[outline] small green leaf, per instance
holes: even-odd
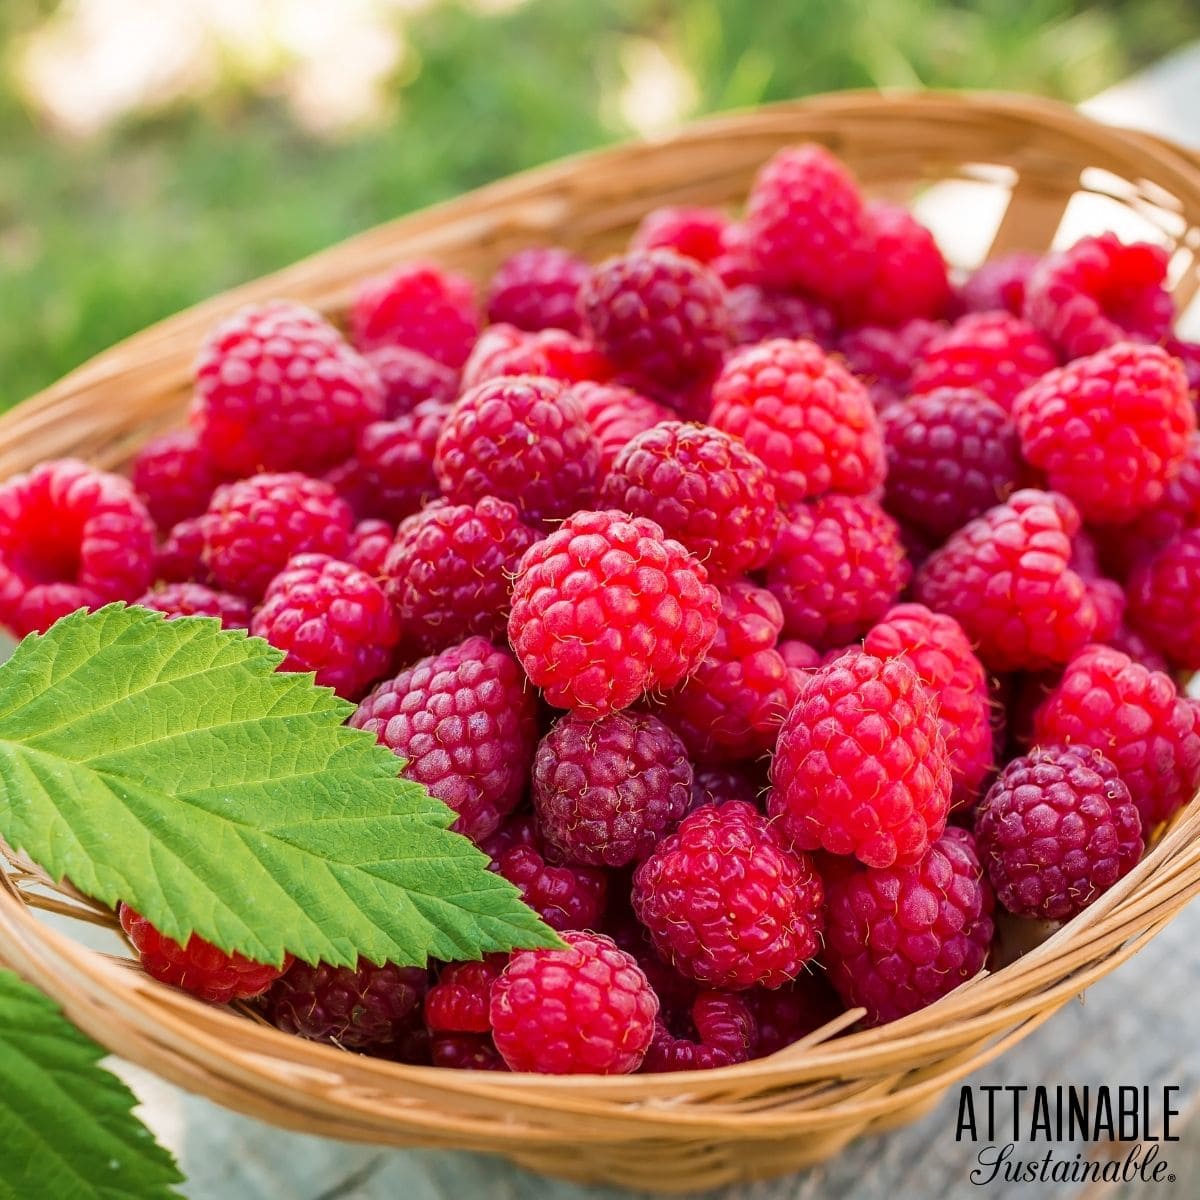
[[[459,961],[515,947],[561,944],[506,881],[486,869],[487,859],[469,840],[447,830],[455,815],[419,785],[397,778],[397,759],[371,735],[342,725],[353,707],[312,682],[311,675],[275,671],[283,656],[264,641],[221,629],[214,619],[169,620],[142,608],[111,605],[92,613],[76,613],[22,642],[0,672],[0,834],[50,873],[109,905],[125,900],[164,933],[183,943],[193,931],[224,950],[279,964],[286,950],[306,960],[352,965],[358,957],[420,966],[430,957]]]
[[[131,1112],[138,1101],[121,1080],[98,1064],[106,1052],[71,1025],[49,999],[8,971],[0,970],[0,1163],[0,1199],[9,1200],[52,1197],[56,1200],[179,1200],[172,1185],[183,1181],[174,1161]]]

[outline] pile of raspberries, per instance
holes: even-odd
[[[594,266],[559,248],[528,248],[502,262],[481,298],[468,279],[430,264],[406,264],[360,288],[342,329],[295,302],[261,303],[213,329],[199,354],[189,426],[146,444],[126,480],[72,460],[47,463],[0,488],[0,619],[20,636],[76,609],[122,600],[250,631],[358,707],[349,721],[397,754],[400,772],[451,806],[457,827],[563,938],[564,947],[412,968],[254,963],[194,939],[182,948],[123,906],[120,921],[150,974],[218,1003],[247,999],[278,1028],[362,1053],[462,1069],[604,1074],[717,1067],[776,1052],[851,1008],[863,1024],[885,1023],[935,1002],[985,967],[998,913],[1057,923],[1072,918],[1137,866],[1147,843],[1200,786],[1200,705],[1177,690],[1176,676],[1200,667],[1200,345],[1177,339],[1164,249],[1102,234],[1045,256],[1016,254],[955,280],[930,233],[901,207],[866,201],[846,168],[815,144],[781,151],[757,174],[742,218],[691,207],[651,211],[624,254]]]

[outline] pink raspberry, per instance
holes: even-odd
[[[263,997],[262,1005],[268,1020],[279,1029],[308,1039],[358,1050],[389,1044],[405,1030],[414,1013],[418,1012],[428,986],[428,974],[424,968],[402,967],[389,963],[378,965],[360,959],[355,968],[321,963],[315,966],[297,960]]]
[[[1178,669],[1200,670],[1200,605],[1196,604],[1200,591],[1200,529],[1192,529],[1182,533],[1141,564],[1132,574],[1129,584],[1129,619],[1134,628],[1139,632]]]
[[[217,326],[202,345],[196,365],[195,395],[190,414],[202,453],[221,470],[236,477],[269,471],[320,471],[350,456],[361,427],[383,415],[383,388],[375,369],[343,340],[337,330],[312,310],[289,302],[277,301],[240,310]]]
[[[613,511],[577,513],[524,554],[514,586],[508,636],[533,685],[543,689],[550,704],[597,716],[627,707],[648,690],[673,688],[698,666],[716,635],[719,596],[702,565],[651,521]]]
[[[757,1043],[757,1031],[753,1009],[745,996],[717,991],[701,991],[695,999],[685,1021],[672,1022],[674,1029],[660,1019],[641,1069],[645,1072],[665,1072],[716,1068],[746,1061]]]
[[[595,928],[599,925],[604,912],[608,891],[608,874],[599,868],[574,863],[560,864],[547,862],[547,849],[539,841],[538,845],[515,844],[494,853],[492,868],[517,888],[523,901],[538,913],[549,926],[558,931]],[[491,855],[490,842],[483,846]]]
[[[910,389],[918,395],[944,388],[970,388],[982,393],[1006,411],[1010,411],[1017,394],[1058,365],[1058,359],[1050,342],[1030,324],[1007,312],[968,313],[950,327],[927,342],[913,368]]]
[[[1034,717],[1034,737],[1043,745],[1055,744],[1094,748],[1114,763],[1141,815],[1143,829],[1148,832],[1193,798],[1200,784],[1200,706],[1180,696],[1170,677],[1133,662],[1128,655],[1107,646],[1087,646],[1069,662],[1059,684],[1045,697]]]
[[[843,1006],[822,973],[811,972],[802,974],[789,985],[778,989],[756,989],[749,995],[757,1029],[757,1037],[752,1054],[752,1058],[761,1058],[776,1053],[825,1025],[841,1013]]]
[[[601,351],[637,385],[668,404],[696,380],[705,380],[715,374],[732,339],[726,292],[718,278],[701,264],[666,250],[636,251],[598,265],[580,294],[586,326]]]
[[[557,328],[579,335],[582,325],[578,304],[579,291],[589,276],[590,268],[586,262],[564,249],[552,247],[530,247],[513,253],[500,265],[491,281],[487,302],[487,316],[490,323],[506,323],[527,331]]]
[[[383,585],[399,616],[406,643],[429,653],[473,634],[501,640],[507,624],[512,579],[523,553],[539,536],[522,522],[516,506],[486,495],[475,504],[452,505],[440,500],[401,522],[383,568]]]
[[[1200,341],[1189,341],[1174,337],[1168,337],[1164,342],[1164,347],[1168,353],[1179,360],[1183,366],[1188,385],[1189,392],[1194,405],[1200,406]]]
[[[1140,815],[1114,765],[1097,750],[1046,745],[1008,763],[979,806],[975,827],[979,853],[997,897],[1005,909],[1019,916],[1052,921],[1069,920],[1136,866],[1144,849]]]
[[[223,629],[245,629],[249,627],[251,616],[251,605],[246,599],[229,593],[216,591],[201,584],[189,582],[176,582],[162,585],[147,592],[135,602],[139,605],[165,613],[168,619],[190,616],[212,617],[218,619]]]
[[[507,1071],[507,1067],[489,1036],[477,1034],[457,1034],[449,1033],[435,1035],[431,1038],[430,1049],[432,1065],[443,1068],[468,1070]]]
[[[904,657],[884,660],[864,651],[852,651],[807,675],[796,704],[784,721],[771,768],[771,791],[766,802],[769,815],[797,848],[853,855],[870,867],[886,867],[916,863],[942,833],[950,807],[952,782],[947,747],[940,729],[936,698]]]
[[[868,1025],[881,1025],[926,1007],[981,971],[986,961],[993,934],[993,895],[984,875],[972,836],[965,830],[950,827],[916,864],[873,869],[831,861],[825,879],[828,895],[828,925],[823,958],[831,982],[847,1007],[864,1007]]]
[[[766,788],[744,765],[714,764],[696,764],[694,770],[691,810],[708,805],[720,805],[732,800],[741,801],[757,807],[760,795]]]
[[[357,522],[352,531],[346,561],[360,568],[373,578],[379,580],[383,578],[385,560],[394,540],[394,530],[388,522],[378,519],[367,519]]]
[[[348,724],[373,732],[380,741],[405,761],[400,774],[423,785],[458,814],[454,828],[477,841],[488,836],[519,803],[526,787],[537,735],[535,702],[512,655],[477,636],[433,656],[421,659],[390,680],[378,685],[359,705]]]
[[[570,861],[597,866],[619,867],[645,857],[687,812],[691,801],[692,769],[683,743],[663,722],[648,714],[613,712],[594,720],[571,713],[559,718],[537,747],[533,769],[533,802],[547,842]]]
[[[767,284],[785,289],[800,289],[822,298],[841,299],[857,291],[866,283],[872,264],[867,250],[869,234],[864,202],[855,180],[838,160],[820,145],[808,144],[781,150],[759,170],[749,195],[745,220],[749,249],[760,274]]]
[[[563,932],[564,949],[515,952],[492,991],[490,1013],[495,1045],[511,1070],[556,1074],[626,1074],[638,1069],[652,1040],[659,1003],[645,975],[635,960],[604,935],[576,932]]]
[[[357,454],[370,496],[370,506],[374,513],[397,522],[416,512],[428,501],[438,495],[438,484],[434,470],[434,458],[439,437],[452,409],[436,399],[419,402],[414,409],[392,420],[373,422],[363,430],[359,440]]]
[[[348,551],[353,518],[351,510],[328,483],[296,473],[258,475],[217,488],[203,521],[204,561],[221,588],[254,600],[260,599],[268,585],[294,555],[314,553],[340,558]]]
[[[1068,250],[1046,257],[1027,281],[1023,316],[1056,343],[1067,359],[1092,355],[1124,340],[1158,342],[1168,335],[1174,316],[1173,302],[1165,284],[1169,253],[1161,247],[1146,243],[1123,244],[1115,234],[1106,233],[1096,237],[1084,237]]]
[[[1074,500],[1085,518],[1097,524],[1126,522],[1159,502],[1167,484],[1181,469],[1197,426],[1196,412],[1188,397],[1182,366],[1159,347],[1122,343],[1049,373],[1020,393],[1013,404],[1013,414],[1026,460],[1045,472],[1050,486]]]
[[[600,447],[600,466],[599,475],[601,479],[609,472],[620,450],[639,434],[673,417],[671,410],[651,399],[622,385],[586,382],[569,386],[567,393],[580,407]]]
[[[383,417],[391,420],[410,412],[423,401],[432,400],[450,405],[457,397],[459,388],[459,375],[456,370],[413,348],[397,345],[385,345],[369,352],[364,356],[376,370],[382,386],[384,403]]]
[[[822,664],[824,656],[821,651],[806,643],[797,639],[782,639],[777,644],[777,648],[788,667],[793,673],[806,671]]]
[[[703,563],[713,577],[735,576],[766,563],[774,547],[778,526],[775,492],[766,467],[738,440],[714,428],[666,421],[636,436],[617,456],[600,492],[602,505],[654,520],[668,536],[678,540]]]
[[[730,290],[728,300],[735,344],[749,344],[779,338],[813,341],[827,351],[836,344],[837,319],[833,311],[821,301],[802,294],[766,290],[753,284],[744,284]]]
[[[646,926],[659,953],[678,970],[709,986],[742,991],[757,984],[776,988],[794,978],[819,949],[823,925],[823,888],[808,856],[787,851],[763,816],[749,804],[733,800],[718,807],[700,807],[684,819],[675,833],[664,839],[634,873],[633,904],[639,920]]]
[[[642,219],[630,242],[630,248],[636,251],[667,250],[704,264],[709,264],[726,252],[726,239],[731,222],[729,217],[720,210],[695,206],[667,206],[652,210]]]
[[[205,537],[205,518],[201,517],[184,519],[170,529],[154,553],[152,576],[158,582],[194,582],[215,586],[216,582],[203,560]]]
[[[862,635],[893,603],[909,579],[910,571],[895,522],[870,498],[832,494],[791,509],[767,572],[767,584],[782,606],[787,634],[823,649],[843,645]]]
[[[933,610],[948,613],[960,622],[985,665],[995,671],[1036,670],[1065,662],[1093,637],[1098,616],[1082,577],[1071,567],[1072,539],[1080,530],[1079,514],[1071,502],[1059,494],[1024,488],[963,527],[927,559],[915,577],[915,597]]]
[[[483,960],[446,964],[439,972],[436,982],[424,996],[424,1019],[431,1032],[487,1033],[491,1030],[490,1007],[492,990],[507,962],[505,955],[492,955]]]
[[[968,312],[992,312],[1004,310],[1018,317],[1023,313],[1028,280],[1042,261],[1041,256],[1031,252],[1019,251],[998,259],[985,262],[973,271],[959,291],[959,298]]]
[[[159,529],[168,529],[184,519],[197,517],[204,512],[217,485],[228,480],[228,476],[213,465],[199,445],[196,432],[190,428],[167,432],[145,443],[134,459],[130,471],[131,483]]]
[[[864,384],[875,407],[879,412],[909,395],[912,369],[928,342],[944,329],[943,324],[916,317],[896,328],[865,326],[847,331],[838,342],[838,354],[856,378]]]
[[[966,523],[1008,497],[1024,474],[1016,430],[1006,411],[977,391],[944,387],[888,408],[881,416],[888,468],[884,501],[890,513],[939,542]]]
[[[385,345],[401,345],[417,349],[431,358],[452,368],[462,367],[479,332],[479,319],[476,309],[473,285],[467,278],[425,263],[410,263],[361,284],[354,299],[349,320],[353,341],[361,350],[370,351]]]
[[[438,438],[434,469],[445,496],[456,503],[472,502],[488,495],[514,503],[531,522],[559,519],[593,499],[599,468],[599,447],[577,403],[556,382],[538,376],[494,379],[469,391],[457,401]]]

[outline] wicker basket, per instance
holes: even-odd
[[[37,919],[29,904],[104,924],[113,917],[63,885],[53,889],[35,868],[15,862],[0,888],[0,959],[58,1000],[72,1020],[111,1050],[191,1091],[281,1126],[353,1141],[495,1151],[543,1173],[668,1191],[686,1191],[792,1171],[834,1155],[854,1137],[911,1120],[927,1110],[949,1084],[1002,1052],[1145,943],[1200,889],[1200,800],[1185,809],[1137,869],[1080,916],[1015,962],[973,980],[930,1008],[877,1030],[844,1034],[853,1013],[768,1059],[714,1071],[661,1076],[551,1078],[405,1067],[306,1042],[156,984],[122,960],[97,954]],[[0,478],[54,456],[76,453],[105,466],[120,465],[146,436],[178,421],[189,393],[191,360],[211,324],[246,301],[286,295],[339,316],[358,280],[402,259],[428,256],[482,279],[512,250],[533,242],[558,242],[593,257],[620,246],[645,210],[662,203],[736,204],[758,166],[781,145],[811,138],[825,143],[845,159],[870,191],[904,199],[942,179],[976,180],[1012,189],[990,252],[1050,246],[1071,196],[1087,190],[1150,223],[1176,251],[1173,271],[1181,307],[1200,288],[1200,166],[1183,152],[1145,135],[1114,131],[1059,105],[1003,96],[842,94],[706,121],[658,142],[617,147],[531,172],[366,233],[298,265],[202,304],[117,346],[0,420]]]

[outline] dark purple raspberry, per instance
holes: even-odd
[[[694,768],[691,810],[707,805],[719,805],[735,799],[757,807],[768,785],[764,779],[759,779],[753,769],[743,765],[713,764],[697,764]]]
[[[817,299],[802,294],[767,290],[752,284],[744,284],[730,290],[728,302],[733,329],[733,338],[736,344],[750,344],[777,338],[813,341],[826,350],[834,349],[837,339],[837,320],[833,310]]]
[[[717,991],[702,991],[696,996],[686,1020],[664,1021],[661,1016],[641,1070],[650,1073],[716,1068],[746,1061],[757,1043],[757,1028],[752,1007],[745,996]]]
[[[881,412],[891,404],[899,402],[909,394],[912,370],[925,345],[944,328],[943,324],[917,317],[894,329],[877,326],[867,326],[847,331],[838,342],[838,353],[853,374],[866,386],[876,410]]]
[[[774,1054],[825,1025],[843,1012],[843,1006],[822,972],[807,972],[785,987],[777,989],[756,989],[749,994],[757,1028],[757,1038],[752,1057],[759,1058]]]
[[[499,1054],[490,1036],[478,1034],[464,1034],[446,1033],[432,1036],[430,1046],[432,1065],[443,1068],[490,1071],[505,1071],[509,1069]]]

